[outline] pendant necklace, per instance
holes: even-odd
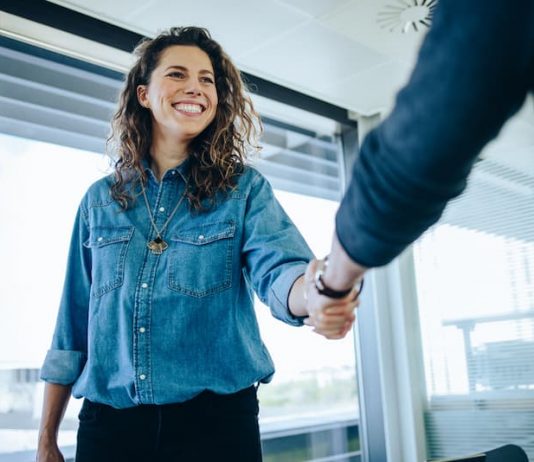
[[[188,184],[186,184],[184,192],[181,196],[176,205],[163,225],[160,230],[156,225],[153,214],[150,207],[143,182],[141,181],[142,192],[144,199],[148,212],[151,223],[153,229],[156,234],[155,238],[147,243],[147,247],[156,255],[160,255],[168,248],[168,244],[163,239],[162,235],[184,199],[185,199],[188,187]]]

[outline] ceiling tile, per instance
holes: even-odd
[[[90,2],[86,0],[46,0],[48,1],[82,13],[141,34],[147,35],[147,31],[142,24],[133,23],[129,18],[133,15],[138,15],[145,10],[150,8],[153,2],[149,1],[131,0],[115,0],[111,2],[108,0],[91,0]]]
[[[353,0],[274,0],[276,1],[298,10],[305,14],[306,14],[313,18],[317,18],[333,12],[342,6],[351,2]]]
[[[378,20],[381,12],[387,11],[390,6],[396,0],[355,0],[350,3],[338,9],[320,20],[321,24],[355,41],[397,60],[403,60],[410,64],[414,62],[416,54],[425,35],[426,29],[422,29],[418,32],[411,30],[405,33],[400,32],[399,30],[391,31],[381,26]]]
[[[169,2],[165,0],[158,0],[152,3],[152,7],[138,14],[133,14],[129,17],[132,22],[141,23],[153,34],[160,30],[173,26],[180,26],[193,25],[205,27],[210,31],[212,35],[234,59],[263,43],[268,41],[309,20],[306,15],[286,6],[273,1],[252,0],[245,3],[240,0],[204,0],[201,5],[195,0],[183,0],[179,2]]]
[[[364,115],[370,115],[377,112],[386,112],[392,107],[396,93],[405,84],[409,77],[410,71],[410,67],[400,62],[389,62],[343,80],[335,82],[325,89],[325,92],[333,102],[347,108]]]
[[[299,27],[244,56],[239,60],[239,64],[248,69],[274,81],[311,94],[324,91],[334,82],[388,61],[386,57],[366,47],[352,41],[314,22]]]

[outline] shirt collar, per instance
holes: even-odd
[[[179,175],[186,183],[192,162],[191,160],[191,156],[188,156],[181,164],[174,168],[166,171],[161,181],[176,179]],[[141,163],[143,170],[147,173],[148,177],[150,177],[158,183],[159,181],[156,176],[154,172],[150,166],[150,158],[148,156],[142,159]]]

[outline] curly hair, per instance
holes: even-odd
[[[146,182],[146,174],[142,166],[143,159],[149,156],[152,137],[151,112],[140,104],[137,97],[137,86],[149,84],[152,73],[157,66],[164,50],[174,45],[197,46],[209,56],[215,73],[215,85],[218,97],[218,103],[215,117],[208,127],[191,142],[191,164],[187,195],[190,205],[198,211],[205,210],[204,199],[208,199],[208,203],[213,203],[217,192],[227,192],[235,187],[235,177],[242,171],[248,148],[258,150],[257,140],[262,130],[261,122],[252,104],[238,70],[219,44],[213,40],[206,29],[197,27],[174,27],[152,39],[143,39],[134,50],[137,60],[127,75],[125,85],[121,93],[118,108],[112,120],[112,129],[107,144],[109,153],[114,159],[115,181],[111,188],[111,196],[126,210],[134,198],[128,191],[127,184],[134,178],[141,177],[141,181]]]

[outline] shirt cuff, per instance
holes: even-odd
[[[48,350],[46,357],[40,372],[40,378],[47,382],[65,385],[70,385],[74,383],[80,375],[86,361],[86,357],[85,352],[64,350]]]
[[[305,274],[307,265],[299,263],[286,270],[272,285],[271,290],[274,296],[274,302],[271,307],[271,310],[274,317],[287,324],[295,326],[302,326],[305,317],[298,317],[293,315],[290,311],[288,305],[289,293],[295,282],[299,277]]]

